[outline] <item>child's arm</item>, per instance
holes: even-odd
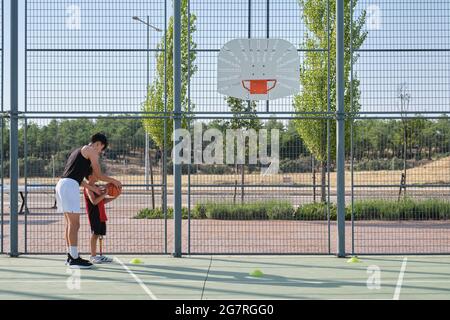
[[[117,199],[117,197],[115,198],[105,198],[104,203],[106,204],[116,199]]]
[[[97,186],[96,185],[94,186],[89,185],[84,179],[81,183],[81,186],[85,188],[90,191],[92,191],[99,195],[101,195],[102,194],[101,189]]]
[[[99,196],[96,196],[93,191],[88,190],[88,196],[90,200],[90,202],[94,205],[98,205],[101,201],[105,199],[106,195],[107,194],[103,194]]]

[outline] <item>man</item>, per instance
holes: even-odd
[[[64,172],[56,187],[57,212],[65,215],[65,234],[68,251],[67,263],[72,268],[91,268],[93,264],[86,260],[82,259],[79,255],[78,250],[78,234],[80,223],[80,214],[82,214],[80,206],[80,186],[81,186],[99,195],[103,194],[104,190],[102,190],[96,186],[89,185],[84,179],[89,172],[90,168],[97,179],[108,183],[112,183],[121,189],[122,185],[119,181],[103,174],[99,164],[99,156],[106,150],[108,143],[106,136],[100,133],[96,133],[91,137],[91,141],[88,145],[78,148],[71,153],[67,161]]]

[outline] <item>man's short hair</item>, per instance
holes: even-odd
[[[108,146],[108,141],[106,136],[102,133],[95,133],[91,138],[91,143],[100,142],[104,145],[103,151],[104,150],[106,150]]]

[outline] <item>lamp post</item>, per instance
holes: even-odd
[[[150,73],[150,27],[158,32],[162,32],[162,30],[156,27],[152,26],[149,22],[149,17],[148,15],[146,21],[144,21],[140,18],[136,16],[133,16],[132,19],[141,23],[147,26],[147,84],[146,82],[147,94],[149,89],[150,81],[149,75]],[[145,178],[146,190],[148,190],[149,180],[149,165],[150,161],[149,156],[149,136],[147,132],[145,132],[145,153],[144,157],[145,165]]]
[[[411,98],[406,82],[399,87],[398,92],[398,96],[400,99],[401,104],[400,109],[401,107],[401,114],[404,134],[403,141],[404,145],[403,146],[403,171],[399,195],[399,201],[400,199],[401,191],[403,187],[404,193],[404,197],[406,197],[406,193],[407,163],[407,147],[408,143],[407,126],[408,122],[407,115],[409,104]]]
[[[52,178],[55,179],[55,162],[54,155],[51,156],[52,160]]]

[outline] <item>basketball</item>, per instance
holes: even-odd
[[[108,183],[106,187],[106,191],[108,195],[115,198],[121,194],[121,190],[118,187],[111,183]]]

